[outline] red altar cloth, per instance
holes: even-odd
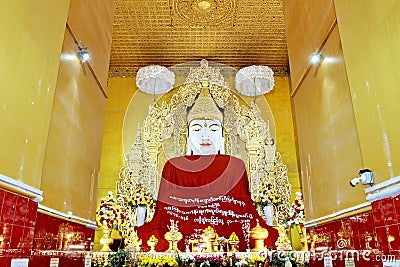
[[[171,225],[170,220],[177,221],[179,230],[183,236],[182,240],[178,243],[178,247],[181,251],[185,251],[185,240],[188,240],[189,236],[195,233],[195,229],[204,229],[210,225],[220,237],[228,238],[232,232],[236,233],[240,240],[239,251],[245,251],[247,246],[244,233],[256,226],[256,218],[260,225],[268,230],[269,236],[265,243],[268,248],[274,247],[278,236],[277,230],[265,224],[264,220],[258,214],[250,196],[248,178],[243,160],[227,155],[210,155],[196,156],[184,156],[171,159],[164,166],[154,217],[151,222],[137,228],[138,235],[142,240],[145,251],[150,250],[146,243],[151,235],[155,235],[159,241],[156,251],[167,251],[168,243],[163,236],[168,230],[167,226]]]

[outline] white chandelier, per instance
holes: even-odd
[[[155,65],[149,65],[151,66],[146,66],[139,69],[136,76],[136,84],[139,89],[140,90],[146,93],[155,95],[157,94],[161,94],[169,92],[173,88],[175,81],[175,74],[167,68],[163,66]]]
[[[252,65],[254,66],[249,66],[241,69],[237,72],[236,77],[236,88],[238,92],[246,96],[251,96],[255,97],[259,95],[265,94],[269,92],[273,89],[274,85],[274,78],[272,69],[267,66],[260,66]]]

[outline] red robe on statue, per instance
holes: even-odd
[[[275,247],[275,243],[278,237],[278,231],[272,227],[268,226],[259,215],[250,196],[248,178],[243,160],[227,155],[196,155],[194,156],[184,156],[171,159],[164,165],[155,212],[152,221],[137,228],[138,235],[142,240],[145,251],[150,250],[146,243],[151,235],[155,235],[159,241],[156,251],[167,251],[168,243],[164,237],[172,220],[178,222],[178,227],[183,236],[182,240],[178,243],[178,247],[181,251],[185,251],[185,240],[195,233],[195,229],[205,230],[210,225],[220,237],[228,238],[234,231],[240,240],[239,251],[245,251],[248,246],[248,231],[256,226],[256,218],[260,225],[268,230],[269,235],[264,245],[269,248]]]

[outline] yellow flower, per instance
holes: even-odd
[[[250,258],[250,262],[251,264],[255,264],[259,262],[263,262],[265,261],[265,257],[261,255],[255,254],[253,254],[251,260]]]

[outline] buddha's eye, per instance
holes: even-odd
[[[195,124],[191,126],[191,130],[195,132],[198,132],[202,130],[202,126],[198,124]]]
[[[215,124],[211,124],[213,125],[209,125],[211,126],[209,127],[211,131],[216,132],[220,130],[220,126]]]

